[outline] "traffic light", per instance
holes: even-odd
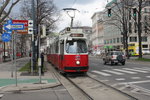
[[[146,34],[148,29],[146,25],[144,27],[145,29],[144,30]]]
[[[66,29],[68,32],[71,31],[70,27],[67,27]]]
[[[111,9],[108,9],[108,17],[112,16],[111,15]]]
[[[136,12],[137,12],[136,8],[133,8],[133,16],[136,16]]]

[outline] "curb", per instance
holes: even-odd
[[[55,83],[43,84],[45,83],[41,84],[36,84],[38,83],[34,84],[35,83],[31,84],[19,84],[18,86],[12,85],[1,87],[0,90],[2,92],[16,92],[25,91],[38,90],[49,88],[58,87],[56,86],[60,86],[63,84],[59,83]]]

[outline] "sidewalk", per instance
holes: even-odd
[[[32,75],[27,72],[22,72],[24,73],[18,72],[17,73],[17,87],[16,85],[16,81],[15,72],[13,73],[13,77],[11,77],[12,75],[11,76],[11,71],[1,71],[0,74],[1,74],[0,77],[0,93],[6,92],[21,91],[34,90],[48,88],[58,86],[62,84],[60,83],[59,82],[53,75],[53,71],[52,73],[49,69],[48,71],[44,73],[45,74],[41,76],[41,84],[40,81],[40,77],[37,75]],[[46,61],[45,63],[47,63]]]

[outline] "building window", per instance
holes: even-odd
[[[142,48],[148,48],[148,45],[142,45]]]
[[[137,42],[137,37],[130,37],[130,42]]]
[[[110,43],[112,43],[112,39],[111,38]]]
[[[104,44],[106,44],[106,40],[104,40]]]
[[[145,36],[143,37],[142,38],[142,42],[147,42],[147,37]]]
[[[114,37],[113,42],[114,43],[116,43],[116,39]]]
[[[118,37],[117,39],[117,43],[119,43],[120,42]]]

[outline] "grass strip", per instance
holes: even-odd
[[[150,59],[144,58],[138,58],[135,60],[140,61],[150,62]]]

